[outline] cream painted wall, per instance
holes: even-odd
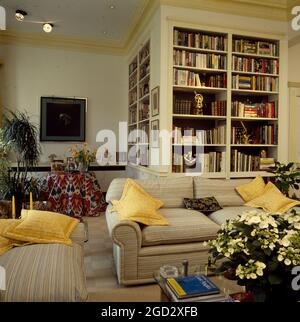
[[[109,55],[104,55],[58,49],[42,48],[26,46],[0,45],[0,57],[5,63],[1,69],[1,92],[4,106],[9,109],[26,110],[34,122],[39,124],[40,108],[40,97],[45,95],[56,96],[86,97],[88,101],[86,139],[87,143],[94,147],[98,146],[95,139],[98,131],[102,129],[110,129],[118,133],[119,121],[127,121],[127,85],[125,57]],[[69,155],[67,150],[73,143],[42,143],[43,154],[41,161],[46,162],[49,154],[54,153],[59,157],[65,158]],[[120,173],[97,173],[104,183],[104,189],[109,185],[109,177],[120,176]]]
[[[289,63],[289,67],[288,78],[289,82],[300,82],[300,65],[299,61],[300,57],[300,43],[292,47],[289,47],[288,54]]]

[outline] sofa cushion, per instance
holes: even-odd
[[[43,302],[83,301],[87,300],[87,291],[84,271],[83,254],[83,250],[81,246],[76,244],[72,246],[68,246],[60,244],[39,244],[15,248],[0,256],[0,265],[6,269],[6,291],[0,291],[0,301],[12,301],[17,302],[21,301],[32,302],[42,301]]]
[[[229,180],[219,179],[207,179],[200,177],[194,177],[194,198],[201,198],[214,196],[222,207],[227,206],[240,206],[244,204],[244,201],[237,192],[236,189],[237,186],[250,182],[252,180],[246,179],[233,179]]]
[[[193,177],[187,177],[173,178],[160,178],[148,180],[135,180],[141,187],[153,197],[161,200],[164,204],[164,208],[176,208],[183,207],[183,198],[193,198]],[[110,203],[114,200],[118,200],[121,198],[123,190],[126,180],[126,178],[117,178],[119,179],[114,179],[110,185],[106,195],[106,201]]]
[[[226,220],[235,218],[239,215],[246,211],[249,211],[254,209],[255,208],[244,206],[237,206],[233,207],[226,207],[211,214],[208,217],[212,220],[219,225],[220,225],[226,222]]]
[[[163,208],[158,211],[169,221],[170,225],[168,226],[147,226],[142,229],[142,246],[147,246],[171,244],[187,243],[189,242],[209,240],[215,237],[219,229],[219,226],[203,214],[197,211],[178,208],[169,209]]]

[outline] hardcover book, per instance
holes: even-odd
[[[171,278],[167,278],[167,283],[173,291],[177,297],[181,299],[186,298],[203,295],[217,294],[221,292],[219,289],[209,278],[204,275],[200,275],[198,276],[191,276]]]

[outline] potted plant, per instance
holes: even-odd
[[[300,264],[300,213],[293,211],[282,215],[262,212],[257,210],[251,210],[243,213],[236,218],[228,221],[222,225],[216,239],[208,242],[211,247],[212,258],[214,259],[215,266],[215,270],[220,273],[229,271],[234,273],[239,285],[244,285],[247,291],[251,291],[256,301],[295,301],[300,299],[299,291],[293,290],[292,285],[292,268]],[[222,259],[221,263],[218,261]]]
[[[1,183],[0,191],[1,189],[3,199],[11,199],[14,195],[16,203],[16,218],[20,215],[21,208],[26,196],[28,199],[29,191],[36,192],[35,179],[28,177],[28,171],[39,162],[40,152],[41,152],[37,134],[38,132],[36,126],[30,122],[29,116],[24,112],[8,112],[4,119],[2,130],[2,144],[14,154],[16,161],[16,170],[14,171],[9,167],[1,173]]]
[[[297,169],[295,163],[291,162],[287,164],[278,162],[275,162],[275,167],[272,171],[273,174],[274,172],[275,178],[275,184],[282,193],[284,193],[288,198],[290,193],[291,189],[298,190],[299,190],[300,177],[300,173]]]

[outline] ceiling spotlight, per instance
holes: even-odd
[[[49,33],[51,32],[53,28],[53,24],[49,23],[45,23],[44,25],[43,23],[43,28],[44,32]]]
[[[21,23],[25,18],[25,17],[27,14],[28,13],[22,10],[16,10],[15,15],[16,20],[20,21]]]
[[[116,7],[116,6],[112,4],[108,7],[111,9],[115,9]]]

